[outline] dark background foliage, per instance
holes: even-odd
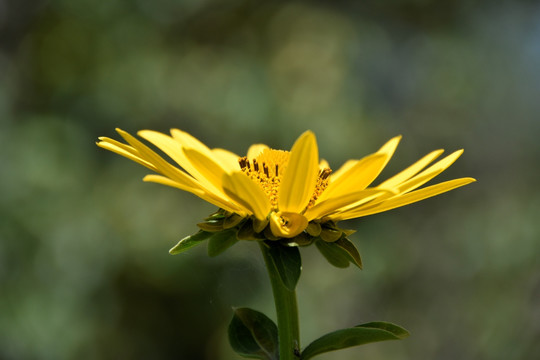
[[[539,215],[540,101],[540,5],[535,1],[428,0],[273,2],[231,0],[19,1],[0,0],[0,186],[0,359],[237,359],[227,345],[226,328],[234,306],[248,306],[274,316],[269,284],[255,243],[240,243],[218,258],[208,259],[203,246],[173,258],[167,252],[180,238],[197,230],[194,224],[215,209],[187,193],[141,181],[146,169],[94,146],[98,135],[114,136],[115,126],[133,132],[146,128],[164,131],[174,127],[186,130],[212,147],[224,147],[243,154],[251,143],[263,142],[286,150],[306,128],[316,132],[321,153],[335,169],[348,158],[359,158],[375,150],[393,135],[404,134],[403,141],[383,177],[393,174],[435,148],[466,149],[462,158],[439,178],[476,177],[479,182],[419,204],[349,222],[346,226],[360,230],[352,237],[363,255],[365,269],[333,269],[312,247],[303,250],[304,269],[299,288],[303,346],[327,331],[375,320],[393,321],[408,328],[413,336],[402,342],[373,344],[319,357],[323,359],[532,359],[540,357],[540,262]]]

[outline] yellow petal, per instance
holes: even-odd
[[[330,167],[328,161],[324,160],[326,159],[321,159],[319,163],[319,170],[329,169]]]
[[[229,173],[240,170],[239,159],[238,155],[230,151],[223,149],[219,148],[215,148],[211,150],[215,158],[218,159],[221,166],[223,168]]]
[[[304,215],[305,215],[309,222],[314,219],[320,219],[344,208],[352,205],[357,206],[362,205],[384,194],[392,193],[383,189],[371,188],[339,196],[340,197],[332,197],[326,200],[317,203],[306,211]]]
[[[143,181],[148,182],[152,182],[157,183],[168,186],[174,187],[182,190],[187,191],[216,206],[225,210],[236,213],[242,216],[245,216],[245,212],[240,207],[236,206],[213,194],[206,191],[203,188],[197,189],[193,187],[187,187],[183,184],[172,180],[166,177],[152,174],[153,175],[148,175],[143,178]]]
[[[318,161],[318,149],[315,136],[311,131],[307,131],[300,136],[292,147],[288,164],[281,183],[278,198],[278,206],[281,212],[286,212],[301,213],[306,207],[312,195],[315,188],[319,170]]]
[[[350,170],[353,166],[359,162],[359,160],[348,160],[336,171],[331,173],[330,177],[330,181],[336,181],[339,179]]]
[[[190,180],[191,177],[179,169],[171,165],[152,150],[141,142],[132,136],[128,133],[120,129],[116,129],[119,134],[131,145],[137,150],[142,158],[147,161],[151,163],[156,167],[156,171],[172,179],[181,183],[184,183]]]
[[[341,213],[334,216],[330,216],[331,219],[338,221],[360,217],[382,212],[407,205],[454,189],[468,184],[477,180],[470,178],[461,178],[448,181],[434,185],[418,190],[402,195],[397,196],[391,199],[374,206],[367,205],[358,209]]]
[[[319,200],[321,201],[333,197],[338,197],[363,190],[379,175],[385,165],[388,161],[388,154],[383,154],[375,153],[364,158],[347,167],[337,179],[332,177],[329,184],[322,194]]]
[[[211,157],[211,150],[203,143],[188,133],[177,129],[171,129],[171,134],[174,140],[181,144],[183,147],[187,147],[195,149],[204,154],[208,157]]]
[[[229,174],[225,174],[222,179],[224,192],[234,201],[238,204],[250,214],[253,214],[258,220],[265,220],[271,209],[271,205],[268,198],[260,186],[253,181],[241,171]]]
[[[444,150],[437,150],[428,154],[404,170],[383,182],[377,187],[383,188],[387,188],[394,187],[416,175],[420,171],[426,166],[442,154]]]
[[[403,193],[411,191],[419,187],[427,182],[445,170],[450,166],[460,157],[464,150],[458,150],[449,155],[442,159],[423,171],[418,174],[412,178],[398,185],[397,187],[400,193]]]
[[[137,150],[132,147],[132,146],[125,144],[113,139],[106,137],[100,137],[97,139],[101,140],[96,144],[101,147],[100,143],[108,143],[126,152],[134,154],[138,154]]]
[[[386,203],[407,193],[421,186],[439,174],[446,169],[461,155],[463,151],[459,150],[447,156],[412,178],[394,187],[387,188],[380,185],[375,188],[386,189],[399,193],[396,195],[391,193],[383,194],[366,205],[371,207],[380,204]],[[355,204],[344,211],[347,212],[358,211],[361,209],[365,208],[365,206]]]
[[[388,155],[388,160],[391,158],[397,147],[402,137],[401,135],[400,135],[393,138],[383,145],[377,152],[379,154],[384,154]]]
[[[186,157],[182,150],[182,145],[171,137],[165,134],[156,131],[148,130],[143,130],[138,132],[137,134],[157,147],[166,154],[179,165],[189,173],[193,175],[192,172],[195,170],[189,161]]]
[[[248,150],[247,154],[247,158],[250,160],[251,160],[255,158],[264,150],[269,148],[267,145],[263,144],[252,144]]]
[[[182,183],[169,179],[171,178],[159,175],[152,174],[146,175],[143,179],[143,181],[148,182],[152,182],[180,189],[184,191],[190,192],[198,196],[204,196],[205,192],[200,187],[198,188],[196,186],[185,186],[187,185]]]
[[[202,177],[212,184],[216,188],[222,190],[222,180],[223,176],[226,172],[218,163],[211,158],[196,149],[192,148],[183,148],[184,153],[192,165]]]
[[[99,137],[100,141],[96,143],[99,147],[116,153],[140,164],[154,171],[158,171],[154,165],[140,157],[138,151],[130,146],[124,144],[112,139],[104,137]]]
[[[184,153],[192,165],[197,170],[198,177],[204,181],[198,180],[202,183],[204,183],[206,192],[211,196],[218,199],[222,202],[229,204],[227,207],[237,209],[233,212],[239,212],[236,210],[245,209],[241,206],[240,206],[224,192],[223,185],[223,179],[225,174],[227,173],[216,161],[195,149],[187,148],[183,148]]]
[[[385,160],[381,167],[381,171],[382,171],[392,156],[400,141],[402,137],[401,135],[393,138],[386,143],[375,153],[367,156],[360,160],[348,160],[335,172],[330,175],[331,181],[337,181],[343,176],[348,175],[351,168],[355,167],[361,161],[371,156],[377,155],[381,155],[385,156]]]
[[[270,217],[270,222],[269,222],[271,231],[274,236],[282,238],[292,238],[298,235],[305,230],[308,224],[308,220],[302,215],[297,213],[283,212],[273,212]]]
[[[143,130],[138,132],[139,136],[140,136],[153,144],[166,154],[186,171],[200,182],[201,186],[207,190],[207,192],[215,192],[219,193],[222,191],[217,187],[213,183],[207,180],[205,176],[200,173],[197,167],[193,165],[191,161],[186,156],[182,148],[184,148],[180,142],[165,134],[159,132],[148,130]],[[185,136],[187,145],[197,144],[193,137]],[[213,153],[207,148],[202,150],[208,156],[213,156]],[[201,146],[195,145],[199,148]]]

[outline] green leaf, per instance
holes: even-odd
[[[350,261],[361,269],[362,269],[362,261],[359,253],[357,249],[353,243],[348,239],[344,237],[342,237],[342,238],[335,242],[334,244],[336,245],[345,251],[346,251],[350,258]]]
[[[315,244],[321,253],[327,260],[331,264],[339,268],[347,268],[351,262],[351,258],[348,252],[334,242],[327,242],[319,240],[315,242]]]
[[[410,334],[407,330],[395,324],[387,322],[369,322],[371,323],[367,323],[355,326],[355,328],[363,327],[364,328],[368,328],[379,329],[387,331],[395,335],[398,339],[402,339],[407,338]]]
[[[353,328],[342,329],[325,335],[309,344],[303,351],[300,358],[302,360],[307,360],[319,354],[374,342],[390,340],[398,340],[408,337],[409,333],[404,329],[394,324],[383,322],[374,322],[360,325]]]
[[[181,240],[172,248],[168,251],[171,255],[175,255],[183,252],[199,244],[203,241],[209,238],[213,234],[210,232],[208,232],[201,230],[195,234],[186,237]]]
[[[266,243],[270,248],[270,255],[282,282],[289,291],[294,291],[300,276],[302,267],[300,253],[298,247],[294,246],[284,246],[278,243]]]
[[[222,231],[223,232],[213,233],[209,239],[208,246],[208,254],[210,257],[214,257],[220,254],[235,244],[238,240],[236,236],[236,231],[232,230]]]
[[[279,360],[278,329],[274,322],[265,315],[249,308],[238,308],[234,310],[234,314],[228,329],[229,341],[234,351],[244,357],[268,360]]]

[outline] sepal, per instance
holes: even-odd
[[[197,224],[198,227],[203,230],[209,232],[219,232],[224,230],[224,226],[223,225],[224,221],[221,219],[217,220],[213,219],[211,220],[207,220],[203,222]]]
[[[349,257],[350,262],[357,266],[357,267],[361,269],[364,267],[363,266],[360,254],[358,250],[355,246],[348,238],[344,237],[342,237],[342,238],[335,242],[335,244],[346,252]]]
[[[362,269],[362,261],[359,253],[355,246],[347,237],[356,231],[339,228],[333,220],[321,222],[317,220],[309,222],[304,230],[292,238],[277,237],[272,230],[268,218],[263,220],[252,217],[246,218],[234,213],[220,209],[197,224],[201,228],[201,232],[181,240],[170,252],[176,254],[196,245],[200,241],[209,239],[208,250],[209,256],[217,256],[240,240],[257,241],[263,241],[268,246],[277,249],[295,249],[290,252],[298,252],[297,247],[304,247],[315,243],[322,255],[333,265],[339,268],[346,268],[351,263]],[[275,265],[280,271],[283,281],[289,289],[294,289],[298,278],[294,278],[293,273],[299,276],[301,266],[300,255],[294,255],[294,260],[291,264],[288,259],[283,263],[280,258],[284,254],[279,253],[277,258],[280,263]]]
[[[245,219],[245,218],[233,213],[228,212],[222,209],[221,209],[216,212],[205,218],[203,222],[197,224],[198,227],[205,231],[210,232],[219,232],[225,230],[234,228],[241,224]]]
[[[238,242],[236,235],[236,230],[226,230],[218,233],[213,233],[208,242],[208,246],[207,250],[210,257],[214,257],[220,254]]]
[[[223,228],[226,229],[230,229],[234,228],[240,224],[245,218],[242,217],[236,214],[232,214],[231,216],[226,217],[223,221]]]
[[[202,241],[206,240],[214,234],[212,233],[201,230],[195,234],[186,237],[181,240],[172,248],[168,251],[171,255],[175,255],[183,252],[194,246],[199,245]]]
[[[319,222],[310,221],[306,229],[307,234],[311,235],[309,236],[317,237],[321,234],[322,228]]]
[[[340,239],[342,235],[342,231],[338,229],[329,227],[322,227],[322,229],[320,233],[320,237],[323,241],[328,242],[334,242]]]
[[[320,239],[314,242],[320,252],[326,259],[330,264],[336,267],[341,268],[345,268],[349,267],[350,262],[350,258],[348,254],[344,249],[339,246],[334,242],[327,242]]]
[[[237,232],[237,238],[240,240],[247,240],[252,241],[261,240],[265,240],[265,238],[263,234],[255,231],[254,229],[253,220],[249,219],[243,223],[239,228]]]

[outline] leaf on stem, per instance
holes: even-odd
[[[302,267],[300,253],[298,247],[294,246],[284,246],[278,243],[270,243],[270,254],[272,261],[278,272],[282,282],[289,291],[294,291],[300,276]]]
[[[305,348],[301,354],[300,360],[307,360],[319,354],[374,342],[390,340],[398,340],[408,337],[409,333],[404,329],[394,324],[383,322],[371,322],[354,327],[340,330],[327,334],[314,341]]]
[[[234,351],[243,357],[267,360],[279,360],[278,329],[274,322],[265,315],[249,308],[238,308],[234,310],[234,314],[228,329],[229,341]]]

